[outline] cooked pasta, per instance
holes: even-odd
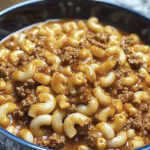
[[[9,132],[31,143],[57,150],[123,150],[130,150],[141,147],[150,143],[150,64],[150,47],[142,42],[139,36],[133,33],[129,34],[123,32],[109,25],[105,25],[99,22],[98,18],[92,17],[87,20],[69,20],[49,21],[35,25],[30,28],[26,28],[20,32],[16,32],[0,43],[0,126]]]

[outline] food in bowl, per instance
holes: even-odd
[[[127,34],[109,25],[100,24],[97,18],[92,17],[87,20],[67,20],[49,21],[37,24],[29,28],[24,29],[11,35],[6,39],[1,42],[0,47],[0,125],[9,132],[29,142],[57,150],[61,149],[68,150],[103,150],[111,149],[126,150],[138,148],[150,143],[150,93],[149,89],[150,83],[150,47],[144,44],[136,34]]]

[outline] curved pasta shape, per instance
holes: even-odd
[[[40,94],[39,94],[37,98],[39,102],[40,103],[38,103],[31,105],[28,113],[29,116],[34,118],[39,115],[43,114],[47,114],[51,113],[54,109],[56,105],[56,101],[53,95],[48,93],[42,93]]]
[[[12,78],[17,81],[23,82],[30,78],[32,78],[33,74],[34,75],[36,68],[37,67],[31,64],[30,64],[28,65],[27,66],[25,71],[17,71],[12,74]]]
[[[84,37],[85,31],[83,30],[76,30],[78,31],[73,31],[71,32],[71,36],[69,36],[68,41],[70,45],[74,45],[77,44],[83,40],[82,37],[83,35]]]
[[[3,105],[5,101],[6,103],[9,102],[14,102],[14,97],[10,95],[4,94],[5,95],[0,95],[0,105],[2,103]]]
[[[138,35],[134,33],[131,33],[130,35],[131,39],[135,42],[133,43],[139,43],[140,41],[140,39]]]
[[[124,126],[126,122],[126,114],[123,112],[119,114],[116,114],[112,123],[110,123],[110,126],[115,130],[113,131],[118,132],[123,129]]]
[[[20,33],[16,32],[18,33],[14,33],[12,36],[15,42],[19,42],[20,43],[26,38],[26,34],[24,33]]]
[[[146,69],[142,68],[139,70],[139,72],[145,79],[146,84],[149,86],[150,86],[150,76],[147,71]]]
[[[107,140],[107,148],[119,148],[124,145],[127,141],[128,137],[127,139],[127,133],[124,131],[122,131],[118,133],[117,136],[109,140]]]
[[[135,136],[134,138],[129,141],[129,146],[131,150],[139,148],[143,146],[144,146],[144,142],[142,137],[138,136]]]
[[[97,114],[96,113],[96,117],[99,121],[103,122],[106,122],[108,117],[112,117],[114,115],[115,111],[116,111],[114,106],[110,105],[111,106],[108,106],[104,108]]]
[[[81,29],[87,32],[88,30],[85,22],[81,20],[80,19],[77,23],[79,29]]]
[[[9,126],[5,129],[12,134],[16,135],[14,134],[16,134],[15,131],[16,127],[12,125],[10,126]]]
[[[18,63],[21,55],[23,55],[25,53],[21,50],[16,50],[12,52],[11,52],[9,57],[11,62],[14,64]]]
[[[121,79],[121,83],[126,86],[131,86],[135,84],[138,80],[137,76],[134,74],[132,74],[126,77],[122,77]]]
[[[105,51],[103,49],[96,46],[91,46],[90,48],[92,55],[98,58],[100,58],[100,59],[104,57],[105,53]]]
[[[40,128],[41,126],[46,125],[51,125],[52,120],[52,116],[48,114],[44,114],[44,115],[37,116],[36,118],[32,119],[31,123],[30,124],[30,129],[34,136],[38,137],[42,137],[42,136],[46,135],[46,132]]]
[[[117,29],[110,25],[106,25],[104,28],[105,32],[111,35],[113,32],[114,35],[118,35],[119,33]]]
[[[79,65],[77,68],[77,70],[83,72],[84,73],[86,78],[89,82],[94,83],[96,79],[96,75],[95,72],[91,66],[85,64],[83,65]]]
[[[84,60],[80,62],[82,64],[87,63],[85,64],[90,63],[93,61],[93,57],[89,49],[80,49],[79,51],[79,55],[80,59]]]
[[[58,109],[56,109],[53,114],[52,117],[52,127],[56,133],[61,134],[63,133],[63,120],[66,115],[66,112],[62,110]]]
[[[0,91],[3,90],[5,90],[6,86],[6,82],[4,80],[0,80]]]
[[[101,133],[102,131],[103,136],[107,139],[112,139],[115,135],[113,128],[107,123],[103,122],[99,123],[95,126],[100,130]]]
[[[60,73],[54,73],[54,75],[52,77],[50,84],[52,88],[57,94],[65,92],[66,88],[66,87],[67,86],[63,85],[67,83],[67,77]]]
[[[36,44],[31,41],[28,39],[24,39],[20,44],[21,49],[28,53],[28,54],[32,54],[33,51],[36,45]]]
[[[86,145],[79,145],[77,150],[92,150]]]
[[[116,33],[116,35],[110,35],[109,38],[109,44],[112,46],[119,46],[119,45],[121,41],[119,40],[121,40],[120,35],[119,37]]]
[[[51,89],[49,88],[51,87],[43,86],[37,86],[36,93],[36,94],[45,93],[52,93]]]
[[[99,102],[100,105],[102,105],[106,106],[110,104],[111,104],[112,100],[111,97],[105,94],[103,89],[99,86],[95,88],[94,88],[92,92],[93,92],[94,95]]]
[[[27,141],[31,143],[32,143],[34,142],[34,138],[32,132],[30,130],[26,129],[21,129],[20,131],[19,129],[18,136]]]
[[[77,110],[78,112],[83,114],[89,116],[97,112],[99,104],[98,103],[97,99],[93,97],[92,97],[87,106],[83,105],[79,105],[77,108]]]
[[[88,28],[94,32],[101,32],[103,29],[102,25],[100,25],[98,19],[96,17],[92,17],[88,19],[87,24]]]
[[[42,67],[46,65],[44,61],[40,60],[36,59],[38,60],[34,60],[29,64],[28,64],[25,71],[22,71],[18,70],[20,71],[16,71],[12,74],[12,78],[17,81],[23,82],[27,80],[28,79],[32,78],[32,76],[33,76],[35,72],[38,67]]]
[[[35,66],[37,67],[35,68],[41,68],[46,66],[46,65],[45,61],[38,59],[36,59],[32,61],[31,64]]]
[[[128,129],[127,131],[127,135],[129,139],[131,139],[135,137],[136,135],[135,130],[133,129]]]
[[[76,125],[74,124],[77,124],[83,127],[83,126],[91,121],[90,118],[89,118],[86,116],[80,113],[73,113],[71,114],[65,119],[64,124],[64,130],[66,134],[69,138],[73,138],[76,134],[77,132],[74,126]]]
[[[6,94],[12,94],[14,91],[14,86],[11,81],[7,81],[5,89]]]
[[[86,82],[85,76],[84,76],[83,72],[79,72],[77,73],[73,73],[71,77],[71,82],[72,86],[76,85],[74,86],[79,86],[85,84]]]
[[[62,67],[61,65],[60,69],[61,73],[67,76],[71,76],[72,75],[72,71],[70,66]]]
[[[150,49],[150,47],[147,45],[140,45],[136,44],[133,49],[134,49],[135,53],[136,52],[148,53]]]
[[[125,103],[124,106],[125,111],[130,115],[128,116],[132,116],[135,115],[138,111],[133,105],[129,103]]]
[[[109,59],[107,60],[101,64],[99,66],[95,67],[95,71],[100,74],[108,73],[109,72],[113,69],[116,64],[116,60],[112,59]]]
[[[110,72],[109,74],[100,78],[100,86],[103,87],[107,87],[111,86],[114,82],[116,78],[116,76],[114,72]]]
[[[58,48],[62,48],[65,44],[66,40],[67,42],[67,38],[66,34],[62,33],[61,32],[55,41],[53,45],[54,45],[54,47],[58,49]]]
[[[104,138],[100,137],[100,139],[99,137],[96,144],[97,150],[104,150],[106,147],[106,140]]]
[[[42,84],[43,85],[49,85],[50,83],[51,77],[43,73],[36,73],[33,75],[33,79],[38,82]]]
[[[52,65],[51,68],[56,71],[60,68],[60,64],[61,62],[60,58],[54,54],[47,51],[45,51],[44,55],[46,59],[48,64]]]
[[[56,96],[56,100],[58,104],[61,109],[65,109],[69,107],[70,105],[69,101],[68,103],[68,98],[63,94]]]
[[[149,101],[150,100],[150,96],[148,92],[144,91],[139,91],[135,93],[134,92],[134,97],[133,102],[136,103],[141,103],[143,101]]]
[[[113,106],[114,106],[117,112],[117,113],[121,113],[123,108],[123,104],[121,100],[119,99],[113,99],[112,102]]]
[[[141,59],[142,59],[143,63],[143,66],[147,67],[150,62],[150,59],[148,55],[144,54],[141,52],[136,52],[135,55]]]
[[[0,107],[0,125],[5,126],[7,126],[10,122],[10,120],[7,116],[8,114],[14,112],[17,106],[16,104],[12,103],[4,103],[6,104],[2,104]]]
[[[0,50],[0,61],[1,61],[5,59],[9,56],[10,52],[11,51],[5,48],[3,46]]]
[[[105,54],[108,55],[118,55],[118,56],[120,63],[121,66],[125,64],[126,60],[126,56],[124,52],[121,47],[116,46],[112,46],[110,47],[105,50]]]
[[[62,26],[58,23],[51,23],[53,24],[49,24],[48,26],[44,26],[46,27],[50,30],[52,30],[53,31],[55,35],[60,34],[62,31]]]
[[[68,33],[70,31],[79,29],[78,28],[78,27],[76,23],[77,22],[72,21],[68,21],[70,22],[63,23],[62,27],[64,31]]]
[[[49,27],[47,26],[43,26],[43,28],[41,24],[39,25],[38,26],[39,30],[38,28],[38,34],[42,36],[47,36],[45,43],[46,42],[47,45],[49,40],[51,40],[51,42],[53,42],[55,38],[56,34],[55,36],[55,32],[52,28],[51,29],[49,25]],[[48,41],[46,40],[48,39]]]

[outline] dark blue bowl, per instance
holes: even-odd
[[[35,23],[41,22],[47,20],[47,19],[66,18],[86,19],[91,16],[95,16],[99,18],[100,22],[110,24],[123,30],[127,32],[137,33],[142,39],[144,41],[148,44],[150,44],[150,17],[125,7],[125,6],[114,3],[107,2],[107,0],[100,0],[102,1],[96,0],[57,0],[32,0],[13,6],[1,12],[0,13],[0,40],[4,38],[8,35],[20,29]],[[32,149],[41,150],[45,150],[47,149],[30,143],[23,140],[11,134],[4,130],[5,129],[0,128],[0,150],[34,150]],[[150,150],[150,145],[148,145],[139,149],[143,150]]]

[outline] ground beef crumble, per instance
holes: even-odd
[[[36,97],[33,95],[28,95],[27,98],[23,99],[18,105],[17,109],[13,112],[13,115],[19,123],[20,124],[25,124],[23,125],[29,124],[30,119],[31,119],[28,115],[28,113],[30,106],[36,102]]]
[[[44,51],[48,51],[56,55],[61,59],[60,70],[58,68],[57,72],[61,72],[69,79],[71,75],[67,75],[62,71],[66,66],[70,66],[73,74],[78,72],[77,68],[80,63],[91,65],[90,63],[98,64],[102,64],[107,61],[111,60],[115,60],[115,65],[107,72],[103,71],[101,73],[95,69],[96,79],[96,83],[89,83],[88,81],[81,86],[74,86],[71,90],[68,88],[68,84],[71,80],[64,84],[67,90],[61,93],[56,93],[52,90],[50,93],[55,97],[59,94],[64,94],[68,99],[69,107],[64,110],[66,114],[62,122],[72,113],[77,113],[77,107],[80,105],[88,105],[95,93],[91,91],[96,87],[101,85],[99,79],[101,77],[107,75],[110,71],[114,71],[116,78],[111,86],[104,88],[104,93],[108,94],[112,99],[120,99],[124,105],[127,102],[132,104],[138,111],[134,116],[128,116],[126,124],[123,129],[135,129],[136,135],[141,136],[145,139],[149,140],[150,132],[150,103],[133,104],[134,93],[138,91],[148,91],[148,85],[146,85],[145,78],[138,73],[140,68],[146,64],[138,57],[135,52],[131,50],[137,44],[143,43],[133,39],[131,35],[128,36],[120,33],[121,35],[117,37],[117,35],[113,33],[106,33],[105,29],[101,32],[96,32],[89,29],[81,38],[81,40],[70,45],[69,39],[64,41],[60,47],[55,44],[55,40],[50,40],[49,35],[50,37],[49,30],[37,31],[31,33],[30,29],[23,32],[26,35],[25,38],[36,44],[31,54],[25,52],[19,57],[19,61],[14,64],[12,64],[8,57],[4,62],[0,62],[0,79],[13,83],[14,89],[14,93],[10,96],[14,97],[14,102],[18,107],[10,115],[14,124],[18,125],[22,128],[26,128],[30,130],[30,123],[33,118],[28,115],[30,107],[37,102],[37,96],[35,91],[40,84],[32,79],[28,79],[24,82],[14,81],[12,77],[13,72],[20,69],[25,71],[25,66],[32,62],[33,60],[38,59],[43,60],[47,62],[44,55]],[[90,149],[95,150],[96,148],[98,138],[105,137],[95,126],[100,123],[96,116],[98,114],[93,114],[88,117],[92,120],[83,126],[83,127],[77,124],[74,126],[78,133],[70,140],[64,132],[62,135],[55,132],[52,125],[44,125],[40,128],[47,134],[42,137],[36,137],[34,134],[34,143],[39,145],[58,150],[66,149],[63,147],[70,145],[74,148],[74,144],[86,144]],[[109,47],[116,44],[122,48],[128,61],[122,66],[120,61],[118,55],[107,56],[106,52],[103,58],[93,55],[92,61],[84,62],[80,61],[79,53],[81,49],[90,49],[91,46],[97,46],[105,51]],[[3,46],[7,48],[11,51],[18,50],[23,50],[20,45],[21,39],[16,40],[11,38],[6,41],[2,42]],[[138,80],[133,86],[124,85],[120,82],[122,77],[126,77],[131,74],[138,76]],[[46,67],[37,67],[36,72],[43,73],[52,77],[56,70],[52,69],[51,65],[47,63]],[[118,149],[121,150],[129,149],[128,143]],[[111,36],[116,36],[117,40],[117,43],[111,42]],[[113,121],[114,117],[108,117],[107,122],[109,123]],[[56,109],[60,109],[57,105],[49,115],[52,115]],[[6,90],[1,89],[0,94],[7,94]],[[67,33],[65,32],[67,38],[72,35],[71,31]],[[99,105],[98,112],[106,106]],[[60,33],[56,33],[56,42]],[[42,86],[45,86],[52,88],[50,84]],[[60,32],[64,30],[62,25]],[[39,27],[42,28],[42,23]],[[57,27],[53,30],[57,30]]]
[[[95,40],[99,41],[101,43],[105,43],[105,44],[109,42],[109,37],[110,35],[108,33],[104,32],[102,33],[97,33],[95,36]]]
[[[24,53],[20,56],[20,60],[18,64],[17,63],[18,66],[22,65],[26,65],[33,60],[34,60],[34,57],[32,56],[27,55],[29,54]]]
[[[74,104],[72,104],[66,109],[67,113],[68,114],[75,113],[77,110],[77,106]]]
[[[0,78],[3,78],[7,80],[10,79],[10,78],[12,74],[16,69],[11,63],[7,62],[8,63],[4,62],[1,62],[0,65]]]
[[[94,148],[96,144],[97,140],[100,136],[100,133],[92,124],[88,123],[84,125],[84,127],[77,126],[77,128],[76,126],[79,135],[82,136],[82,139],[83,137],[85,141],[88,146]]]
[[[124,46],[132,46],[134,43],[133,39],[129,36],[126,36],[124,37],[122,43],[123,41]]]
[[[60,52],[61,53],[57,55],[59,56],[61,60],[61,64],[64,66],[68,65],[69,63],[69,65],[74,64],[76,64],[78,60],[79,53],[78,49],[75,48],[70,46],[66,46],[68,47],[64,47]]]
[[[136,108],[138,109],[138,113],[137,113],[132,117],[130,117],[127,121],[126,127],[128,128],[132,128],[138,130],[136,131],[140,131],[142,135],[140,136],[145,136],[149,134],[150,132],[150,102],[149,104],[145,103],[140,103],[142,104],[137,104]]]
[[[122,93],[117,97],[123,101],[121,102],[125,102],[123,103],[127,102],[131,102],[133,100],[134,92],[130,91],[123,91],[123,93]]]
[[[18,97],[23,98],[21,97],[26,97],[27,95],[32,94],[32,90],[30,89],[34,89],[35,85],[35,81],[32,79],[28,79],[22,84],[21,82],[17,82],[15,85],[15,90]]]
[[[140,90],[144,87],[143,86],[139,80],[138,83],[136,85],[132,86],[124,86],[120,81],[121,77],[125,77],[133,73],[135,74],[131,68],[127,68],[118,66],[115,69],[116,81],[117,82],[115,82],[110,86],[106,88],[104,88],[105,91],[110,94],[111,97],[116,98],[120,98],[124,100],[126,100],[123,98],[127,98],[126,101],[128,101],[129,100],[127,95],[124,93],[128,93],[130,96],[129,95],[130,99],[131,99],[133,94],[130,94],[136,91]]]
[[[58,149],[62,148],[65,144],[65,137],[56,133],[53,133],[52,135],[45,139],[37,140],[36,144],[47,147],[53,148],[58,150]]]
[[[106,49],[107,48],[107,44],[105,42],[109,41],[108,40],[108,36],[110,36],[106,34],[104,35],[98,34],[96,35],[92,32],[88,32],[87,36],[86,37],[86,41],[90,43],[88,44],[91,45],[89,44],[97,46],[103,49]]]
[[[143,64],[142,59],[141,59],[137,56],[130,50],[128,49],[127,45],[123,40],[122,45],[122,47],[126,55],[127,59],[128,62],[133,70],[137,70],[141,68],[142,64]]]
[[[32,54],[36,60],[37,59],[45,60],[44,52],[45,50],[38,46],[36,47],[35,48]]]
[[[79,87],[74,90],[75,92],[69,94],[71,95],[68,96],[70,100],[70,103],[77,104],[77,105],[82,104],[87,105],[85,104],[89,104],[88,103],[91,99],[92,94],[90,89],[88,88],[90,87],[82,86],[80,87]]]

